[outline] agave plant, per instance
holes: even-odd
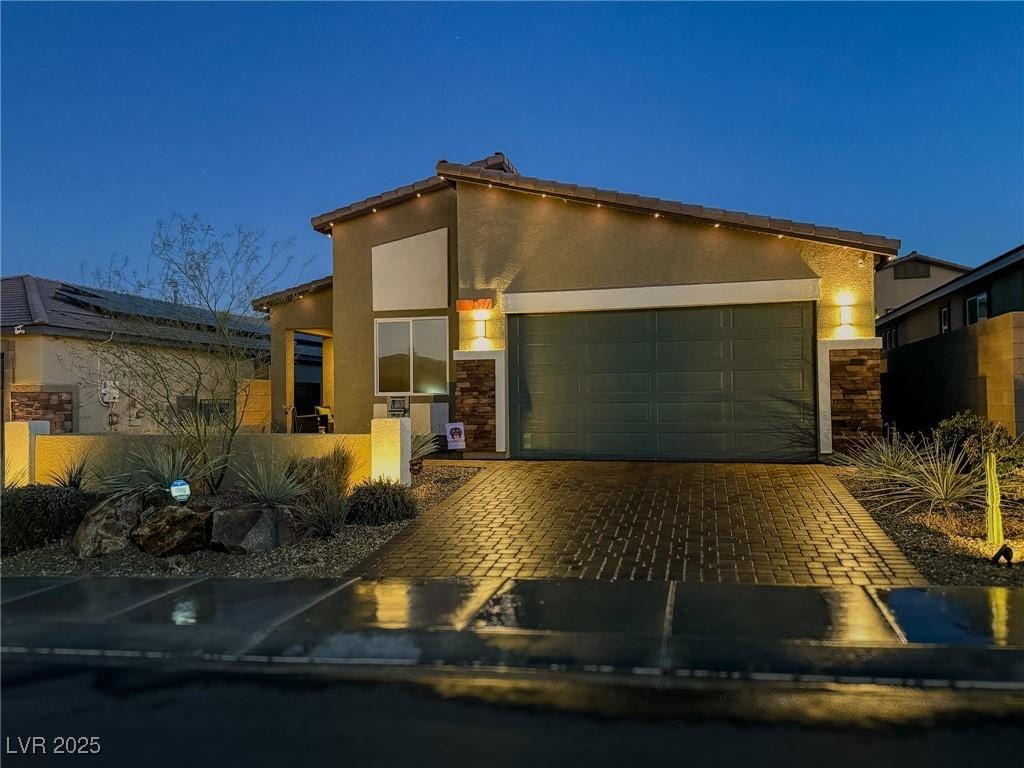
[[[412,435],[411,439],[410,462],[410,473],[417,476],[422,471],[424,458],[435,453],[440,449],[438,436],[430,433],[419,433]]]
[[[238,467],[238,483],[240,488],[257,500],[265,504],[285,509],[292,509],[300,498],[307,494],[310,488],[310,481],[301,477],[295,462],[283,463],[274,460],[273,455],[265,456],[253,451],[251,461]]]
[[[87,455],[83,455],[66,457],[59,468],[49,474],[51,484],[60,487],[82,490],[85,480],[89,462]]]

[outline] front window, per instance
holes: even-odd
[[[988,318],[988,301],[987,292],[983,292],[967,299],[965,303],[965,325],[971,325]]]
[[[448,322],[446,317],[376,320],[376,395],[448,394]]]
[[[950,314],[949,305],[939,308],[939,325],[940,335],[949,332],[950,328]]]

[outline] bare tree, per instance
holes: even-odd
[[[274,243],[264,248],[262,233],[239,227],[223,235],[197,216],[176,216],[158,225],[152,240],[151,256],[144,272],[132,271],[126,260],[92,276],[97,289],[84,289],[79,300],[101,311],[105,325],[96,340],[68,356],[84,381],[95,380],[100,401],[116,402],[126,409],[129,422],[166,434],[210,469],[205,480],[213,492],[222,484],[252,390],[252,381],[269,362],[269,332],[264,319],[253,311],[252,300],[267,293],[292,263],[287,245]]]

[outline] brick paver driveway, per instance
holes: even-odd
[[[903,585],[927,583],[825,466],[809,465],[735,464],[643,462],[489,462],[475,477],[352,570],[368,576],[453,576],[560,577],[794,584],[851,584]]]

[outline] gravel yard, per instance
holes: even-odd
[[[348,525],[340,536],[328,539],[311,539],[292,546],[252,555],[240,555],[209,551],[165,558],[153,557],[133,548],[119,553],[83,560],[71,552],[66,541],[38,549],[26,551],[4,559],[0,566],[3,576],[55,576],[59,575],[132,576],[201,575],[235,577],[336,577],[344,575],[350,568],[385,543],[406,525],[407,521],[378,527]],[[423,471],[413,482],[413,493],[417,499],[421,513],[451,494],[476,473],[478,468],[434,464],[427,462]]]
[[[936,585],[990,586],[1024,586],[1024,509],[1003,502],[1003,531],[1014,552],[1015,563],[1012,568],[994,566],[989,561],[994,549],[986,543],[984,513],[980,511],[956,516],[919,512],[902,514],[893,508],[878,510],[878,503],[862,497],[855,473],[848,470],[836,470],[841,481],[866,509],[872,517],[927,580]]]

